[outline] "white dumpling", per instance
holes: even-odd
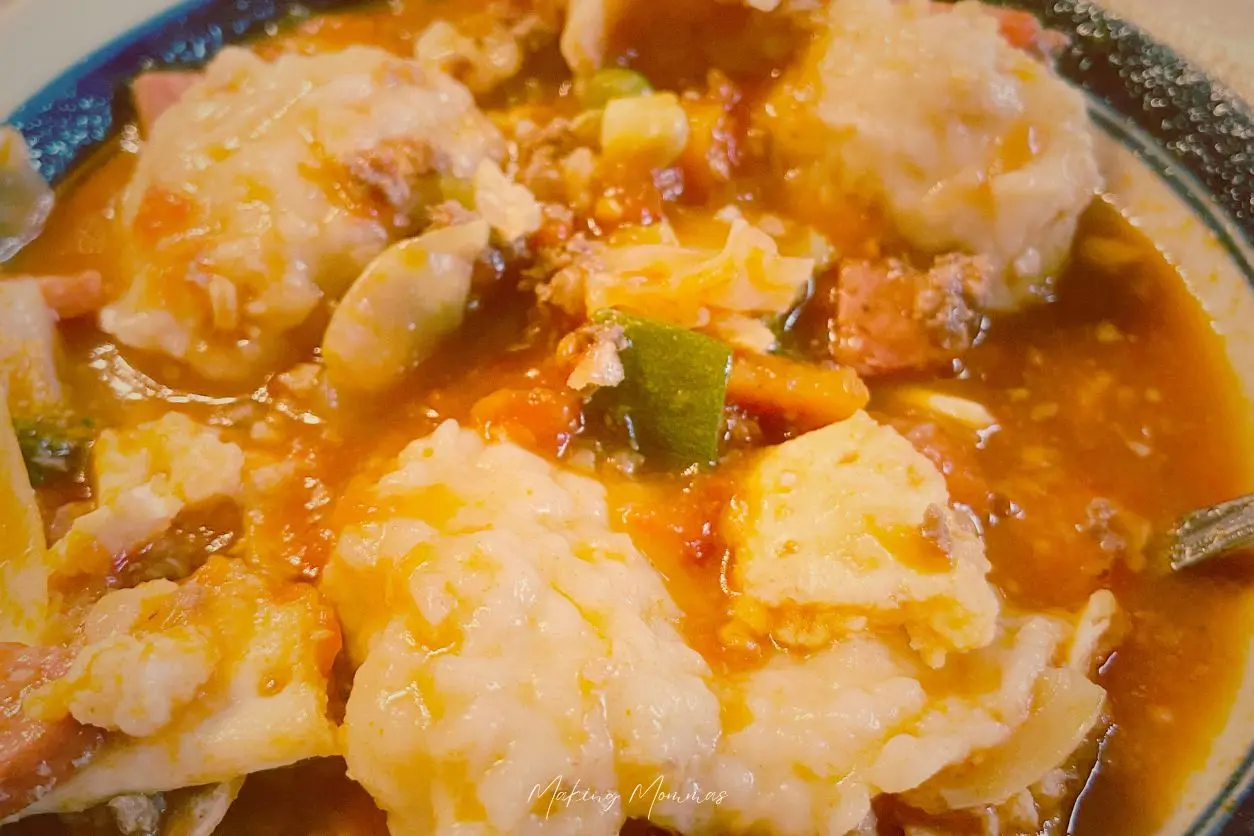
[[[328,714],[328,679],[341,639],[332,615],[311,587],[274,581],[251,571],[241,561],[214,557],[181,585],[160,579],[106,594],[89,612],[82,629],[83,643],[64,675],[30,692],[22,709],[50,722],[69,715],[79,722],[113,731],[89,760],[17,816],[84,810],[122,794],[159,792],[235,779],[240,775],[337,753],[336,729]]]
[[[650,798],[630,793],[637,782],[662,778],[668,787],[685,787],[702,759],[711,755],[720,733],[719,707],[710,685],[711,669],[678,633],[679,612],[656,572],[626,534],[612,531],[604,489],[591,478],[566,472],[513,444],[490,442],[450,421],[402,451],[397,466],[362,495],[371,509],[343,530],[320,587],[337,608],[352,661],[359,665],[346,711],[343,735],[349,772],[388,814],[393,834],[617,834],[626,817],[649,814]],[[574,783],[597,798],[619,798],[613,805],[563,803],[557,790],[569,791]],[[661,802],[652,813],[683,814],[683,806]]]
[[[200,424],[181,414],[169,413],[159,419],[129,428],[104,430],[95,441],[92,458],[94,508],[74,518],[65,534],[45,549],[42,527],[12,433],[0,440],[0,456],[18,464],[10,484],[0,496],[0,526],[12,537],[0,554],[0,600],[13,603],[0,609],[0,639],[35,643],[63,640],[73,633],[75,622],[69,616],[78,598],[74,589],[86,579],[103,580],[123,555],[137,553],[167,532],[182,511],[220,501],[238,502],[242,492],[243,451],[235,444],[222,439],[218,430]]]
[[[1009,44],[999,33],[997,21],[975,2],[949,7],[917,0],[833,0],[814,45],[795,72],[777,89],[766,110],[781,165],[798,170],[795,181],[809,191],[851,192],[877,205],[910,243],[933,254],[954,250],[990,256],[1000,279],[991,283],[985,303],[992,309],[1017,309],[1044,292],[1066,259],[1079,216],[1101,184],[1084,99],[1041,62]]]
[[[973,525],[948,508],[948,491],[941,473],[900,434],[861,413],[766,450],[740,482],[726,531],[733,555],[731,579],[738,592],[737,611],[750,627],[790,646],[819,648],[841,635],[870,627],[904,628],[915,648],[933,663],[940,663],[949,651],[981,648],[992,639],[999,611],[998,597],[986,578],[990,566]]]
[[[730,677],[721,688],[724,716],[741,718],[736,728],[728,728],[706,783],[727,793],[713,812],[717,832],[804,836],[814,833],[863,833],[861,826],[870,821],[872,799],[882,793],[904,794],[908,803],[936,811],[980,806],[988,812],[1013,799],[1026,809],[1033,833],[1039,825],[1038,803],[1057,804],[1037,782],[1063,765],[1096,724],[1106,692],[1075,669],[1060,666],[1075,633],[1071,617],[1039,615],[1006,620],[995,643],[966,655],[955,671],[932,672],[899,643],[868,634],[850,637],[803,659],[781,654],[759,669]],[[986,671],[993,688],[972,679],[971,671]]]
[[[483,161],[497,162],[504,154],[504,140],[463,86],[441,72],[375,48],[355,47],[318,56],[287,55],[269,63],[242,49],[226,48],[179,100],[158,116],[123,198],[120,217],[135,276],[121,298],[101,311],[102,326],[128,345],[177,358],[211,379],[241,379],[264,369],[324,300],[338,299],[365,266],[391,242],[420,226],[423,207],[442,198],[441,179],[470,180]],[[317,343],[315,333],[304,340],[307,348]]]

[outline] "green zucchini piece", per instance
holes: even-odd
[[[619,351],[625,378],[618,386],[600,389],[593,399],[626,427],[636,448],[647,457],[681,470],[695,464],[705,466],[716,464],[722,429],[722,417],[732,360],[730,347],[714,339],[674,325],[611,309],[598,312],[593,318],[595,323],[621,327],[629,347]]]
[[[49,420],[31,421],[19,419],[14,421],[13,426],[32,486],[37,487],[68,483],[80,483],[85,482],[89,451],[94,440],[93,427],[91,420]]]

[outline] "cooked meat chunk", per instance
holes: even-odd
[[[879,263],[860,261],[847,263],[841,269],[837,293],[836,317],[831,326],[831,350],[836,361],[851,366],[865,376],[942,368],[961,356],[971,346],[980,329],[982,317],[976,307],[987,278],[987,261],[978,257],[951,255],[942,257],[927,271],[918,270],[895,258]]]
[[[56,648],[41,648],[12,643],[0,643],[0,821],[31,803],[87,762],[103,740],[103,730],[80,723],[71,716],[47,722],[30,716],[22,709],[22,701],[30,691],[64,674],[72,659],[72,653]]]
[[[152,128],[158,118],[181,98],[185,92],[193,86],[200,77],[198,73],[182,71],[151,71],[140,74],[132,83],[132,99],[141,131],[146,136],[151,135]]]

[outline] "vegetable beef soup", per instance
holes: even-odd
[[[1213,327],[1174,269],[1107,197],[1084,100],[1050,66],[1066,40],[1027,15],[978,4],[867,0],[632,3],[397,0],[287,18],[262,40],[225,48],[198,71],[153,68],[120,92],[132,120],[53,193],[37,174],[17,130],[0,137],[0,800],[5,834],[906,834],[1152,833],[1207,754],[1241,678],[1248,628],[1240,615],[1241,561],[1170,575],[1153,536],[1187,511],[1249,491],[1238,387]]]

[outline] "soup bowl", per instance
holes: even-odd
[[[1059,72],[1087,93],[1093,118],[1100,131],[1100,153],[1111,200],[1156,243],[1179,270],[1219,331],[1246,403],[1242,429],[1254,438],[1254,117],[1246,104],[1209,79],[1204,70],[1186,61],[1130,23],[1080,0],[1023,1],[1012,4],[1035,14],[1071,39],[1058,61]],[[0,0],[0,122],[15,125],[28,140],[40,172],[54,184],[64,181],[78,163],[132,117],[124,91],[132,76],[151,66],[200,66],[224,45],[268,32],[299,4],[285,0],[116,0],[90,4],[77,0]],[[1254,777],[1254,590],[1252,585],[1244,605],[1249,640],[1243,672],[1229,704],[1198,707],[1220,717],[1207,757],[1188,777],[1159,832],[1164,836],[1206,836],[1250,832],[1254,815],[1243,824],[1238,808]],[[302,9],[320,11],[349,5],[335,0],[303,0]],[[1245,480],[1254,487],[1254,461]]]

